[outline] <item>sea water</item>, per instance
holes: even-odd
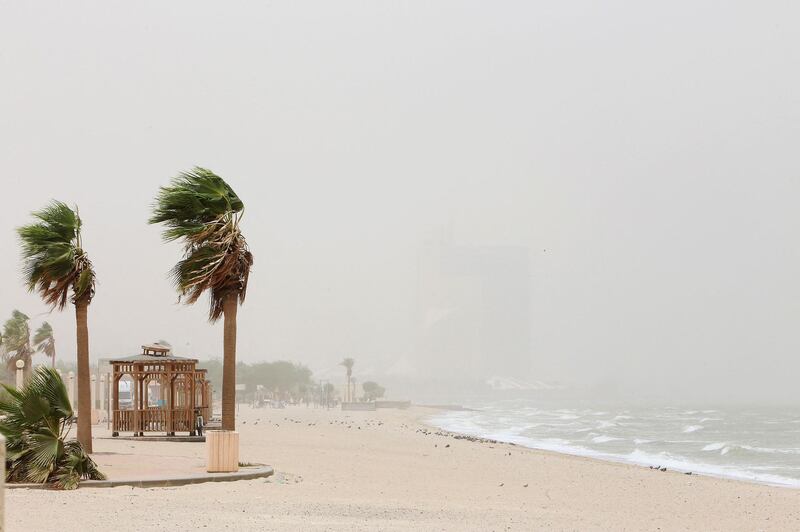
[[[638,407],[627,405],[591,407],[586,403],[563,404],[527,399],[480,402],[468,406],[473,410],[459,411],[443,411],[429,420],[431,424],[446,430],[556,452],[643,465],[664,467],[673,470],[800,488],[800,408],[750,407],[716,407],[694,408],[663,406]]]

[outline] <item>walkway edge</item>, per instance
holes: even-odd
[[[274,474],[273,468],[268,466],[241,468],[238,472],[224,473],[214,473],[194,474],[181,477],[136,479],[124,480],[85,480],[80,482],[79,488],[110,488],[122,486],[127,486],[143,488],[160,487],[172,487],[209,482],[225,482],[269,477]],[[50,484],[20,483],[6,483],[6,489],[54,489]]]

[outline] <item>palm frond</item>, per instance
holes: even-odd
[[[3,361],[12,372],[15,370],[14,366],[17,360],[23,360],[29,368],[31,356],[34,353],[31,347],[29,317],[18,310],[13,310],[11,318],[6,321],[3,325],[2,331],[3,343],[1,355]]]
[[[194,304],[207,291],[210,297],[209,320],[215,322],[222,314],[222,302],[228,295],[235,294],[240,303],[244,301],[253,257],[239,228],[239,223],[244,207],[242,201],[223,179],[207,169],[195,167],[192,171],[180,173],[169,185],[160,189],[153,208],[153,215],[148,222],[152,224],[162,223],[166,228],[163,232],[164,241],[184,240],[184,255],[171,271],[170,276],[182,300],[187,304]]]
[[[77,440],[65,440],[73,421],[73,411],[68,399],[66,388],[58,373],[53,368],[39,367],[20,391],[4,385],[8,396],[0,400],[0,413],[4,415],[0,421],[0,431],[7,439],[7,469],[6,480],[14,482],[48,482],[65,489],[75,488],[81,478],[104,478]]]
[[[82,223],[79,215],[63,202],[53,200],[47,207],[32,214],[37,221],[17,229],[21,246],[23,263],[22,272],[29,291],[38,291],[45,302],[55,308],[63,309],[68,300],[70,289],[73,293],[72,302],[91,301],[95,288],[95,275],[91,262],[82,247],[81,236]]]

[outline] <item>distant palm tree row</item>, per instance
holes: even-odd
[[[18,310],[14,310],[11,317],[3,325],[0,335],[0,357],[6,366],[7,374],[13,375],[17,360],[24,360],[26,379],[31,370],[31,356],[36,352],[40,352],[51,359],[51,367],[55,367],[55,340],[52,327],[48,322],[43,322],[35,332],[31,341],[30,318]]]
[[[207,169],[197,167],[174,178],[169,185],[160,188],[149,224],[164,224],[163,238],[166,242],[181,241],[183,245],[183,258],[171,269],[171,277],[181,299],[188,304],[194,303],[207,291],[210,297],[209,322],[224,318],[223,346],[222,429],[235,430],[235,389],[237,308],[244,301],[253,257],[239,227],[244,208],[243,202],[223,179]],[[83,245],[81,234],[82,221],[77,210],[60,201],[53,201],[43,209],[32,213],[35,222],[17,229],[22,250],[24,279],[30,292],[36,291],[53,309],[63,310],[68,301],[74,305],[76,314],[78,387],[78,439],[88,453],[92,452],[91,428],[89,412],[91,408],[87,312],[95,293],[96,274]],[[55,355],[55,345],[53,340],[47,347]]]

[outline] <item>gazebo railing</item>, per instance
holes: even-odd
[[[150,408],[146,410],[113,410],[113,421],[115,429],[121,432],[190,432],[194,430],[194,412],[184,409],[175,409],[171,410],[172,427],[169,427],[170,410],[161,408]],[[138,416],[138,424],[136,422]]]
[[[115,430],[124,431],[134,431],[134,410],[113,410],[113,425]]]

